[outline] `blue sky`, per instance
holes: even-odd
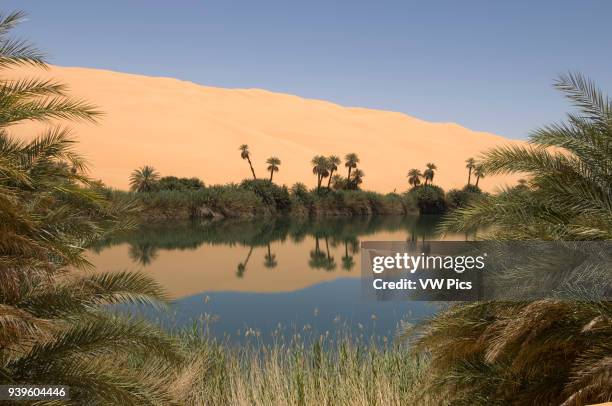
[[[174,77],[212,86],[249,88],[254,87],[332,101],[340,104],[399,111],[430,121],[455,122],[473,129],[487,131],[514,138],[523,138],[537,126],[562,119],[569,105],[550,85],[558,74],[570,70],[579,71],[593,78],[604,90],[612,92],[612,37],[609,23],[612,16],[612,2],[603,0],[511,1],[326,1],[320,0],[298,1],[281,0],[267,1],[67,1],[3,0],[2,10],[24,9],[30,17],[17,31],[48,52],[51,62],[61,65],[94,67],[150,75]]]

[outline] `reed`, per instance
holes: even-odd
[[[208,367],[199,387],[190,389],[204,405],[384,405],[430,404],[427,394],[421,390],[426,380],[427,357],[414,355],[402,343],[388,343],[380,338],[330,335],[329,333],[316,336],[296,334],[286,340],[280,336],[273,343],[265,343],[256,336],[256,332],[247,330],[245,334],[253,334],[252,339],[239,346],[207,339],[198,333],[186,332],[180,334],[180,341],[188,352],[206,350]]]

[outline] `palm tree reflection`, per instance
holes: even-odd
[[[251,246],[247,255],[244,261],[238,264],[237,268],[236,275],[239,279],[243,277],[246,270],[246,268],[254,247],[252,246]]]
[[[343,269],[347,271],[351,271],[355,264],[353,255],[349,255],[349,250],[348,248],[349,244],[349,240],[344,240],[344,244],[345,252],[344,256],[342,258],[342,265]],[[358,250],[359,246],[359,242],[356,238],[351,241],[351,252],[354,253]]]
[[[325,267],[326,255],[320,249],[320,245],[319,236],[315,234],[315,249],[310,251],[310,256],[309,267],[316,269],[321,269]]]
[[[329,272],[335,270],[337,266],[335,261],[335,257],[331,256],[329,245],[329,239],[327,235],[323,236],[325,244],[325,252],[322,252],[320,246],[320,237],[317,235],[315,235],[315,249],[310,251],[310,257],[309,266],[314,269],[323,269]]]
[[[130,246],[128,254],[131,260],[144,266],[146,266],[153,262],[158,256],[157,248],[153,245],[144,243],[145,244],[135,244]]]
[[[272,253],[271,252],[270,242],[267,245],[267,253],[264,258],[265,259],[264,264],[265,268],[273,268],[277,266],[276,255]]]
[[[359,252],[360,239],[368,239],[380,231],[404,232],[409,242],[425,241],[439,238],[437,227],[441,218],[433,216],[375,217],[356,217],[348,219],[295,219],[283,218],[255,220],[247,223],[231,220],[204,224],[200,223],[187,223],[168,225],[144,225],[132,232],[118,234],[97,242],[90,248],[98,254],[107,247],[125,243],[129,244],[129,256],[135,262],[146,266],[156,260],[160,251],[175,250],[195,250],[205,245],[222,245],[248,247],[248,253],[245,259],[237,265],[235,273],[239,278],[243,277],[253,249],[257,247],[266,248],[262,264],[267,268],[279,267],[277,255],[271,250],[271,244],[289,239],[295,245],[301,245],[310,238],[314,238],[314,249],[310,250],[307,264],[310,268],[334,271],[339,267],[332,252],[334,248],[344,252],[340,256],[340,268],[347,272],[354,269],[356,265],[355,255]],[[460,238],[473,239],[475,234],[471,232]]]

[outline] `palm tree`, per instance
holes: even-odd
[[[350,182],[351,186],[355,189],[359,189],[359,185],[363,182],[363,178],[366,174],[360,169],[355,169],[355,170],[352,175],[352,178]]]
[[[325,177],[329,176],[329,160],[325,157],[320,155],[316,155],[311,161],[312,166],[313,164],[313,170],[312,168],[313,174],[317,174],[317,190],[321,190],[320,189],[322,181]]]
[[[476,162],[474,159],[475,158],[469,158],[465,161],[466,163],[466,167],[469,171],[468,176],[468,181],[467,185],[469,186],[471,183],[471,178],[472,170],[475,168]]]
[[[279,170],[279,166],[281,163],[280,159],[276,157],[269,157],[266,162],[269,166],[268,165],[267,169],[270,173],[270,182],[272,182],[274,172],[278,172]]]
[[[351,180],[351,173],[352,169],[356,168],[358,163],[360,162],[359,158],[358,157],[355,153],[349,153],[345,155],[345,165],[348,169],[347,180]]]
[[[338,165],[340,165],[341,161],[339,157],[334,155],[332,155],[328,157],[329,169],[329,175],[327,188],[330,189],[333,174],[338,169]]]
[[[555,86],[567,94],[583,115],[570,115],[569,123],[553,124],[534,131],[530,137],[530,146],[506,146],[492,149],[485,153],[481,163],[487,174],[529,174],[529,188],[509,189],[496,196],[490,196],[456,212],[447,227],[462,228],[494,222],[497,230],[506,234],[513,233],[517,239],[568,240],[612,239],[610,207],[612,177],[610,167],[612,125],[607,120],[610,113],[608,101],[593,84],[579,75],[570,74],[559,79]],[[522,223],[523,227],[517,228],[518,221]],[[557,147],[558,151],[548,149]]]
[[[610,354],[612,347],[612,304],[608,301],[589,299],[582,300],[558,300],[548,299],[514,302],[481,302],[456,306],[438,316],[427,326],[418,346],[432,355],[436,365],[430,370],[442,394],[451,392],[465,399],[483,399],[496,404],[553,404],[574,405],[602,403],[612,398],[612,387],[610,383]],[[612,240],[612,104],[611,100],[601,93],[592,82],[577,74],[562,75],[555,84],[573,103],[580,113],[570,113],[568,122],[545,126],[531,133],[529,145],[501,146],[484,153],[482,164],[488,174],[528,174],[529,186],[524,182],[518,187],[507,189],[496,195],[486,196],[452,213],[444,225],[449,230],[470,230],[478,226],[492,229],[483,237],[496,240]]]
[[[146,165],[133,171],[130,177],[130,190],[137,192],[148,192],[152,191],[155,187],[160,178],[159,173],[151,166]]]
[[[94,121],[99,114],[96,108],[69,96],[64,85],[52,80],[26,79],[11,80],[0,74],[0,285],[0,381],[17,385],[41,382],[71,386],[71,402],[78,404],[184,404],[187,400],[175,397],[170,387],[178,384],[181,368],[187,363],[173,339],[151,324],[106,312],[109,306],[125,303],[153,304],[166,297],[159,285],[145,274],[125,272],[71,272],[91,268],[84,254],[88,244],[131,226],[136,207],[132,201],[114,202],[107,199],[96,184],[85,175],[86,161],[74,149],[75,142],[67,129],[49,128],[27,142],[10,135],[11,126],[27,120],[44,124],[55,118]],[[23,65],[45,67],[45,61],[40,52],[26,42],[10,38],[9,33],[25,16],[22,12],[0,15],[0,70]]]
[[[478,187],[480,179],[485,177],[486,174],[484,168],[482,164],[477,164],[474,169],[474,174],[476,177],[476,181],[475,186]]]
[[[421,184],[420,178],[423,176],[421,173],[418,169],[411,169],[408,173],[407,177],[408,177],[409,184],[412,185],[413,188]]]
[[[238,148],[241,152],[241,157],[243,160],[247,160],[250,167],[250,169],[252,173],[253,179],[256,180],[256,177],[252,163],[250,159],[250,153],[249,148],[247,144],[243,144]]]
[[[425,185],[427,185],[428,181],[432,183],[433,183],[434,175],[435,175],[435,171],[437,168],[436,164],[431,163],[427,163],[426,165],[427,169],[423,172],[423,176],[425,180]]]

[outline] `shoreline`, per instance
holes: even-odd
[[[252,188],[232,184],[181,190],[161,190],[145,192],[132,192],[102,188],[97,190],[116,203],[131,204],[138,208],[135,216],[140,222],[163,221],[242,219],[249,220],[262,218],[266,219],[282,216],[298,218],[342,218],[387,215],[415,215],[444,214],[469,203],[472,199],[482,195],[481,190],[451,190],[447,192],[434,185],[416,186],[400,194],[394,193],[381,194],[376,192],[360,190],[303,190],[267,183]]]

